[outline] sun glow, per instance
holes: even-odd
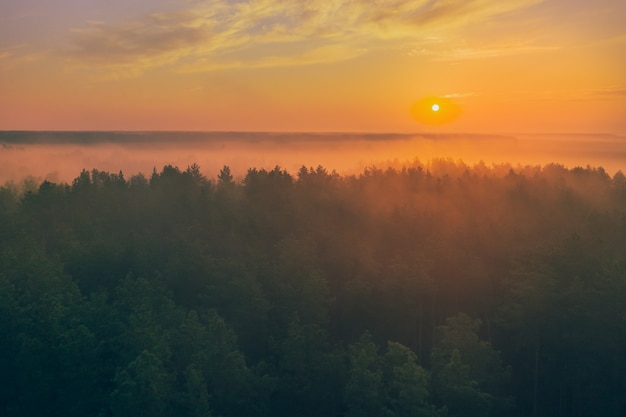
[[[450,123],[457,119],[460,114],[460,108],[450,97],[434,96],[426,97],[414,103],[410,110],[413,117],[418,123],[428,125],[442,125]]]

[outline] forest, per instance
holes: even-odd
[[[371,167],[356,175],[339,175],[320,166],[291,173],[283,169],[250,169],[242,179],[235,179],[227,165],[211,179],[195,163],[184,169],[168,165],[145,176],[83,169],[71,183],[35,182],[0,186],[0,414],[5,416],[342,417],[517,417],[616,417],[626,415],[626,181],[621,170],[612,176],[600,167],[469,165],[450,160],[434,160],[429,163],[386,169]]]

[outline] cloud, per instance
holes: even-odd
[[[467,92],[465,93],[452,93],[444,95],[442,96],[445,98],[453,99],[458,98],[472,97],[478,95],[475,93],[471,92]]]
[[[418,57],[426,56],[438,61],[460,61],[490,58],[523,54],[541,51],[549,51],[559,49],[556,46],[534,45],[528,42],[514,42],[512,43],[505,43],[493,45],[485,45],[469,46],[465,45],[442,47],[438,45],[434,47],[428,47],[429,45],[422,45],[421,47],[413,49],[407,54]]]
[[[591,92],[590,95],[609,98],[612,97],[626,97],[626,86],[614,86],[609,88],[598,89]]]
[[[152,68],[174,65],[180,66],[187,71],[197,64],[197,70],[213,70],[234,65],[273,66],[310,65],[358,56],[365,47],[371,48],[390,40],[426,38],[431,31],[449,30],[480,21],[534,4],[539,0],[408,0],[310,0],[306,2],[287,2],[283,0],[249,0],[245,1],[203,0],[182,11],[146,15],[137,20],[111,23],[88,22],[85,27],[73,30],[72,46],[65,52],[70,61],[84,66],[105,68],[109,72],[136,75]],[[330,51],[326,59],[323,51]]]
[[[50,51],[44,49],[42,50],[37,50],[24,44],[19,44],[0,49],[0,70],[7,70],[14,71],[20,68],[24,65],[30,65],[35,62],[39,62],[49,56]]]
[[[353,48],[349,46],[337,45],[332,44],[309,50],[303,53],[290,55],[274,55],[264,56],[254,59],[242,60],[211,60],[209,59],[195,62],[189,65],[183,65],[176,70],[180,73],[192,73],[205,72],[219,70],[243,68],[262,68],[303,66],[330,63],[344,61],[361,56],[367,52],[367,48]]]
[[[206,29],[191,26],[186,20],[175,16],[158,16],[152,15],[139,22],[132,22],[114,26],[98,22],[92,22],[89,28],[76,30],[76,42],[74,48],[70,52],[84,60],[98,62],[102,60],[111,60],[117,62],[125,62],[148,56],[157,56],[173,50],[178,50],[198,44],[210,35]]]
[[[552,90],[544,90],[540,91],[526,90],[515,91],[509,90],[502,93],[506,95],[503,99],[512,101],[517,100],[521,97],[533,100],[551,102],[593,102],[619,100],[626,98],[626,86],[622,85],[616,85],[603,88],[576,88]]]
[[[25,47],[22,43],[18,45],[14,45],[2,48],[0,48],[0,60],[11,59],[13,59],[18,56],[23,54],[25,49]]]

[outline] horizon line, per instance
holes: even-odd
[[[354,130],[336,131],[330,130],[326,131],[288,130],[283,131],[279,130],[131,130],[105,130],[91,129],[83,130],[61,129],[37,129],[33,130],[25,129],[0,129],[0,133],[97,133],[120,134],[162,133],[193,134],[248,134],[305,135],[367,135],[371,136],[382,135],[407,136],[518,136],[535,136],[539,135],[562,136],[602,136],[621,137],[626,138],[626,133],[602,132],[498,132],[436,132],[432,131],[416,132],[386,131],[362,131]]]

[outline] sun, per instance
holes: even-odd
[[[429,96],[421,99],[413,104],[410,109],[410,113],[417,122],[424,125],[445,125],[453,122],[460,116],[460,106],[449,97],[443,96]]]

